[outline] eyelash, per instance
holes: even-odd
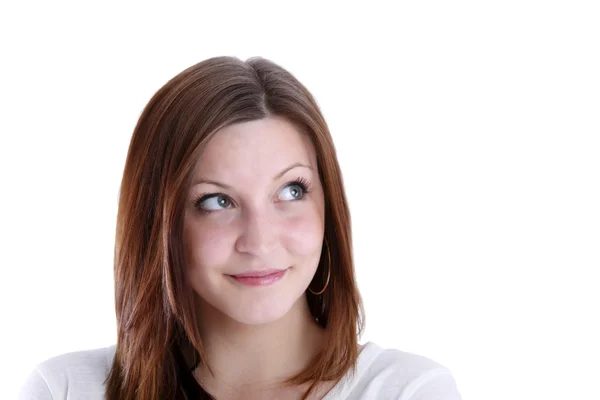
[[[287,183],[284,187],[295,186],[299,186],[302,190],[303,194],[302,198],[293,201],[302,201],[306,198],[304,197],[311,192],[311,187],[310,182],[306,179],[302,177],[299,177],[293,181]],[[206,210],[201,207],[201,203],[208,199],[212,197],[219,196],[229,197],[222,193],[203,193],[196,197],[196,198],[193,202],[194,206],[199,210],[206,213],[210,213],[216,210]]]

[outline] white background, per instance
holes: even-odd
[[[431,357],[452,369],[464,399],[600,399],[599,287],[600,245],[600,15],[596,1],[427,1],[339,3],[250,2],[235,5],[230,2],[144,4],[95,2],[7,2],[0,5],[0,234],[1,258],[0,399],[13,398],[23,379],[36,363],[59,353],[111,345],[116,339],[113,303],[112,257],[118,188],[131,133],[143,107],[157,89],[182,69],[214,55],[265,56],[292,72],[315,94],[334,136],[352,210],[357,277],[367,310],[366,340]]]

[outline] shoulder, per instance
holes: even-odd
[[[108,376],[112,363],[116,346],[114,345],[108,347],[62,354],[48,359],[38,364],[30,373],[21,389],[19,397],[20,400],[59,400],[70,398],[103,399],[105,392],[104,382]]]
[[[429,358],[416,354],[395,349],[384,349],[372,342],[368,342],[361,352],[354,375],[346,384],[346,394],[349,399],[368,399],[372,398],[402,400],[427,400],[431,399],[460,400],[460,396],[454,379],[449,369],[443,365]]]

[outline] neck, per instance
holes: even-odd
[[[314,320],[309,310],[305,297],[301,296],[285,316],[271,323],[262,325],[246,325],[233,320],[206,304],[199,304],[199,314],[202,320],[211,320],[210,325],[199,327],[209,364],[214,373],[214,378],[203,364],[194,371],[205,387],[223,387],[229,390],[254,390],[273,387],[281,384],[287,379],[303,370],[324,346],[326,338],[325,332]]]

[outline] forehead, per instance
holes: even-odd
[[[314,146],[308,135],[301,131],[293,124],[281,117],[269,117],[263,119],[233,124],[226,127],[217,132],[206,145],[200,154],[195,170],[195,175],[207,175],[225,177],[240,176],[247,179],[257,175],[268,174],[273,175],[292,164],[298,162],[306,164],[316,169],[316,156]]]

